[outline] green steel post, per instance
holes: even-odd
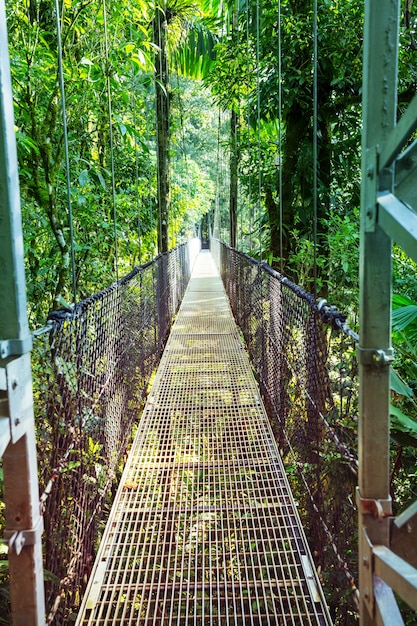
[[[360,626],[372,626],[377,623],[373,586],[372,557],[371,544],[389,546],[389,516],[390,512],[389,473],[389,364],[392,359],[391,340],[391,240],[378,224],[377,215],[377,193],[383,172],[378,172],[378,150],[394,126],[396,117],[396,99],[399,9],[399,0],[365,0],[365,15],[363,89],[362,191],[361,206],[360,299],[360,334],[361,340],[359,348],[360,380],[359,467],[358,503],[359,515],[359,583],[361,599]],[[385,176],[392,177],[392,172],[388,171]]]
[[[0,0],[0,295],[0,453],[3,457],[4,484],[6,511],[6,524],[5,539],[9,545],[10,594],[13,626],[45,626],[45,614],[41,536],[43,519],[40,510],[33,409],[31,368],[30,361],[31,337],[29,332],[26,305],[23,244],[12,95],[5,10],[4,0]]]

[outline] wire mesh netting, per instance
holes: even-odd
[[[88,589],[77,622],[77,626],[114,626],[159,624],[232,626],[275,624],[299,626],[329,624],[330,620],[273,434],[221,283],[208,252],[201,254],[160,363],[116,497]]]
[[[147,392],[149,380],[159,361],[174,316],[182,299],[200,243],[195,240],[157,258],[148,264],[134,269],[129,275],[102,291],[77,304],[73,309],[54,312],[49,316],[49,326],[37,334],[33,353],[34,387],[39,462],[45,525],[45,557],[47,605],[50,611],[49,621],[61,625],[72,623],[91,569],[110,506],[116,481]]]
[[[295,494],[300,503],[299,509],[317,567],[325,587],[333,618],[341,625],[357,623],[356,556],[356,525],[355,488],[357,483],[356,426],[356,390],[354,380],[354,349],[351,341],[335,336],[327,330],[314,297],[266,265],[213,239],[212,252],[219,267],[235,318],[241,330],[258,380],[265,405]]]

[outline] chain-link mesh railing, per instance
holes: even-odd
[[[352,340],[345,345],[327,325],[342,327],[345,317],[325,306],[320,309],[313,296],[264,264],[213,239],[211,249],[222,276],[235,318],[242,332],[292,485],[317,567],[321,575],[335,623],[346,625],[356,623],[356,516],[354,492],[357,481],[357,459],[354,440],[356,429],[355,383],[351,377],[354,360]]]
[[[60,310],[49,315],[49,326],[37,334],[33,352],[34,386],[41,486],[44,490],[41,499],[45,521],[45,558],[47,605],[50,612],[48,622],[63,626],[72,623],[93,563],[116,481],[119,475],[136,420],[141,410],[150,378],[158,362],[174,316],[182,299],[199,246],[199,240],[194,240],[132,271],[129,275],[102,291],[77,304],[73,310]]]

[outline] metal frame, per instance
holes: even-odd
[[[19,186],[6,20],[4,0],[0,0],[0,295],[0,453],[3,457],[4,487],[6,510],[6,525],[5,540],[9,545],[10,593],[13,625],[38,626],[45,625],[45,610],[41,537],[43,522],[40,510],[33,406],[30,352],[32,343],[27,317]]]
[[[359,576],[361,603],[360,612],[360,626],[380,624],[395,626],[403,623],[392,589],[417,610],[416,530],[417,512],[415,505],[395,521],[392,514],[389,486],[389,366],[393,358],[391,343],[391,244],[392,239],[417,261],[417,196],[415,191],[416,143],[405,151],[401,151],[417,126],[417,98],[413,99],[400,121],[396,124],[398,44],[400,0],[365,0],[363,99],[362,186],[361,212],[360,303],[361,340],[358,352],[360,367],[359,481],[357,495],[359,518]],[[411,558],[409,564],[402,557],[409,553]]]

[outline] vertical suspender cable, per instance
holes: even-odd
[[[132,87],[133,109],[133,120],[135,136],[135,142],[134,140],[135,150],[135,200],[137,216],[138,245],[138,254],[139,264],[141,264],[142,250],[141,242],[142,234],[141,219],[140,210],[139,187],[139,174],[138,151],[138,145],[136,133],[137,127],[137,109],[136,96],[134,92],[135,88],[134,73],[133,66],[132,69]]]
[[[184,111],[183,102],[181,96],[180,89],[179,74],[178,65],[176,62],[177,85],[178,93],[178,97],[180,117],[181,133],[182,153],[183,161],[185,168],[186,181],[186,185],[185,204],[187,209],[188,209],[190,198],[190,178],[188,162],[187,153],[185,132],[184,119]]]
[[[148,178],[148,196],[149,210],[150,232],[150,255],[152,258],[153,252],[152,243],[153,232],[154,234],[153,227],[153,205],[151,192],[152,184],[152,172],[150,168]],[[146,94],[145,99],[145,110],[146,128],[148,133],[149,106],[149,102]],[[156,153],[158,149],[156,140]],[[152,143],[148,141],[148,147]]]
[[[68,133],[66,109],[65,88],[63,68],[63,53],[62,48],[61,25],[60,13],[58,0],[55,0],[55,6],[57,37],[59,83],[61,95],[61,105],[63,128],[64,149],[65,157],[66,180],[67,192],[67,199],[69,218],[70,241],[71,259],[72,285],[73,299],[75,305],[77,297],[76,272],[74,242],[73,211],[72,210],[70,170]]]
[[[249,191],[248,195],[249,221],[249,251],[252,255],[252,247],[253,249],[252,240],[253,221],[252,208],[252,183],[251,176],[249,176]],[[249,58],[250,60],[249,47],[249,0],[246,0],[246,27],[247,49],[247,58],[248,62],[247,66],[248,76],[250,72],[250,65]],[[248,152],[249,162],[250,164],[251,142],[251,135],[250,112],[250,104],[248,100],[247,120],[248,132]]]
[[[318,166],[318,27],[317,4],[317,0],[313,0],[313,249],[314,253],[313,266],[314,288],[315,296],[317,292],[317,218],[318,192],[317,188],[318,180],[317,172]]]
[[[113,224],[115,247],[115,270],[116,280],[118,280],[118,249],[117,226],[116,197],[115,177],[114,156],[113,123],[111,92],[110,71],[109,45],[108,40],[106,0],[103,0],[103,19],[104,27],[105,49],[106,75],[108,108],[109,126],[110,149],[111,171],[112,194]]]
[[[280,260],[280,269],[282,275],[283,273],[283,172],[282,168],[283,164],[282,145],[282,126],[283,122],[282,115],[282,42],[281,19],[281,0],[278,0],[278,88],[279,122],[279,138],[278,136],[279,144],[279,164],[279,214]]]
[[[260,0],[257,0],[256,5],[256,57],[257,69],[256,73],[257,107],[257,144],[258,154],[257,152],[258,160],[258,195],[256,216],[259,221],[258,233],[259,239],[259,257],[262,262],[263,251],[262,248],[262,231],[261,208],[262,175],[261,172],[261,125],[260,102],[260,24]]]
[[[156,110],[156,123],[157,127],[156,132],[157,139],[156,140],[157,166],[158,203],[158,253],[160,245],[159,242],[162,242],[162,208],[161,204],[162,186],[160,169],[160,153],[158,121],[158,114]],[[163,69],[162,52],[161,14],[161,7],[156,3],[155,8],[157,14],[158,26],[158,54],[159,74],[162,78]],[[162,90],[159,94],[160,109],[164,111]],[[166,7],[164,2],[164,12]],[[154,86],[157,90],[157,85]]]
[[[140,209],[139,186],[138,142],[136,133],[137,129],[137,105],[135,89],[135,75],[133,61],[131,64],[131,84],[132,82],[131,90],[133,109],[133,125],[134,129],[135,163],[135,203],[137,215],[138,248],[138,256],[139,266],[141,263],[141,239],[142,235],[141,222]],[[130,40],[133,41],[133,27],[132,29],[133,18],[131,6],[129,2],[129,12],[131,16],[130,21]]]
[[[218,122],[217,145],[216,172],[216,188],[215,205],[215,209],[213,229],[213,235],[215,239],[220,239],[219,219],[220,217],[220,141],[221,115],[219,107]]]
[[[215,222],[215,232],[217,226],[217,238],[223,242],[222,231],[222,187],[223,179],[221,173],[224,172],[223,167],[224,165],[222,161],[223,152],[221,148],[222,124],[223,123],[220,106],[219,108],[218,115],[218,126],[217,149],[217,173],[216,177],[217,185],[216,203]],[[225,34],[225,3],[221,2],[221,33],[220,37],[222,41]]]

